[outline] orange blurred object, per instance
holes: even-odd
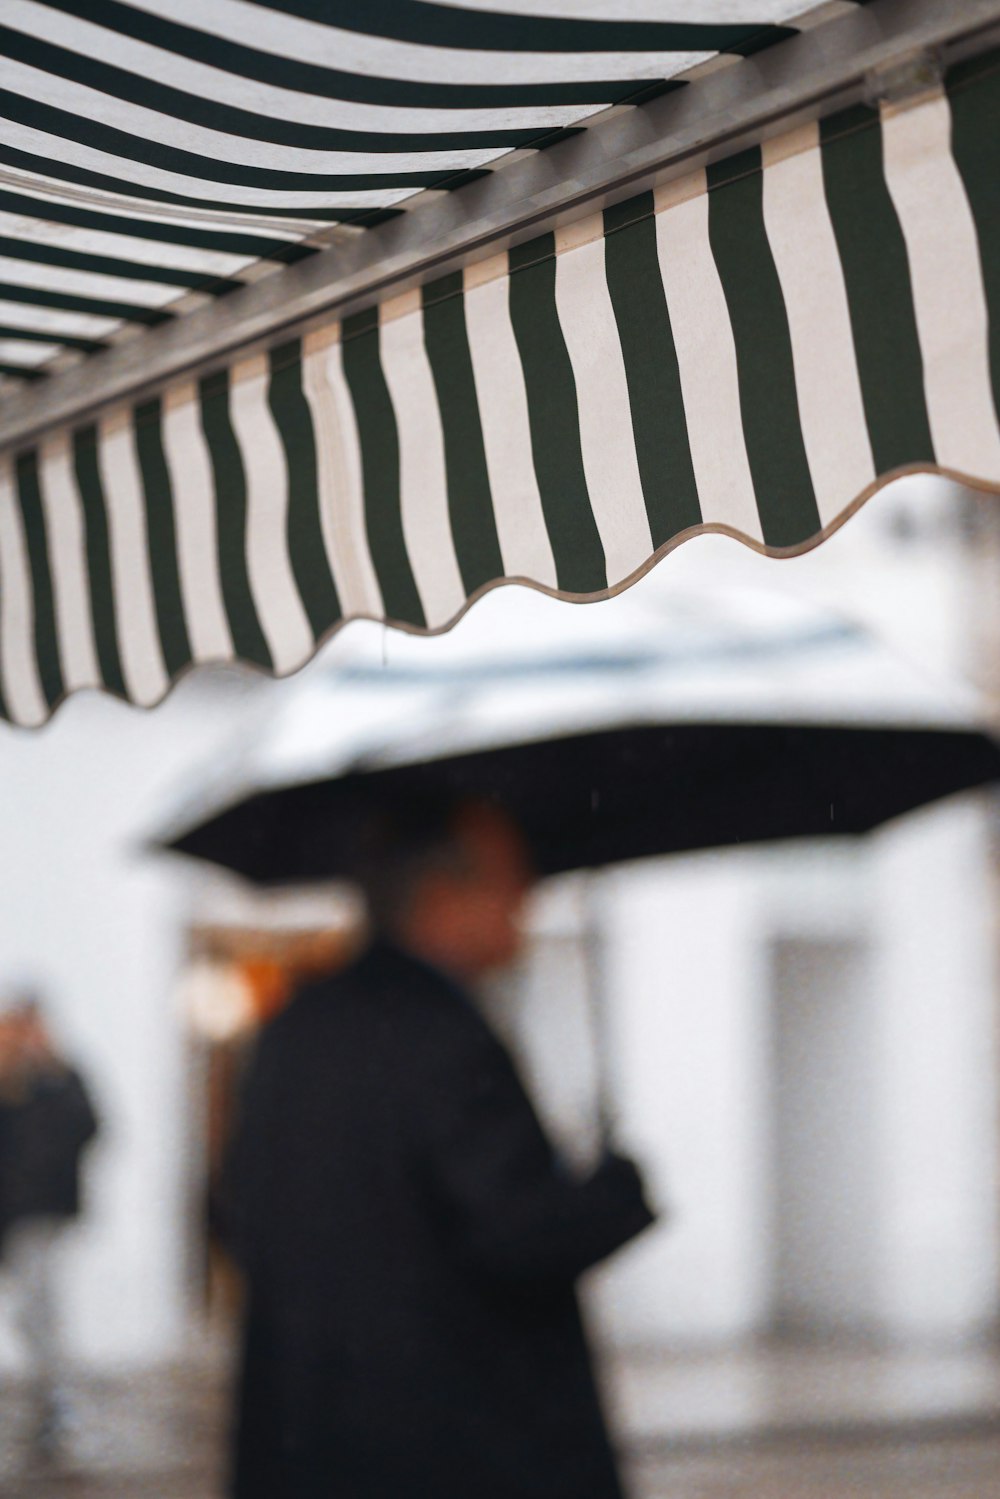
[[[258,1025],[273,1019],[286,1006],[298,984],[303,980],[336,970],[349,960],[357,944],[356,935],[334,930],[317,931],[275,934],[258,937],[257,943],[248,940],[243,946],[257,949],[243,952],[236,957],[236,966],[252,997],[254,1019]]]
[[[278,1014],[289,1001],[294,985],[294,976],[283,963],[274,958],[258,956],[242,959],[237,965],[241,977],[246,984],[252,999],[253,1013],[256,1024],[264,1024]]]

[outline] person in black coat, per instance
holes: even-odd
[[[29,1354],[33,1379],[34,1443],[40,1455],[55,1456],[71,1418],[63,1382],[64,1359],[56,1296],[57,1258],[66,1225],[78,1216],[81,1206],[80,1177],[82,1152],[98,1132],[98,1119],[82,1077],[56,1049],[38,1002],[29,996],[0,1016],[0,1248],[18,1304],[19,1322]]]
[[[37,1003],[31,999],[10,1010],[0,1020],[0,1174],[0,1239],[17,1225],[32,1222],[65,1223],[79,1215],[81,1205],[80,1178],[82,1152],[98,1132],[98,1122],[92,1101],[80,1074],[57,1052]]]
[[[304,989],[263,1035],[250,1074],[226,1187],[231,1236],[248,1283],[231,1495],[236,1499],[621,1499],[622,1490],[599,1402],[575,1290],[577,1278],[652,1222],[635,1166],[609,1153],[587,1179],[576,1178],[556,1159],[507,1053],[467,997],[467,984],[517,951],[517,915],[531,878],[517,831],[489,810],[465,807],[394,835],[369,867],[367,884],[381,936],[348,970]]]

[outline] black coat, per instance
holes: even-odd
[[[80,1166],[83,1149],[99,1130],[96,1114],[82,1079],[71,1067],[40,1071],[27,1082],[23,1093],[10,1099],[0,1099],[0,1234],[22,1220],[41,1217],[67,1219],[76,1216],[80,1207]]]
[[[561,1170],[503,1047],[467,999],[444,978],[392,948],[379,946],[340,976],[304,989],[263,1036],[250,1074],[227,1189],[235,1241],[249,1284],[233,1485],[234,1499],[619,1499],[621,1492],[600,1409],[574,1290],[576,1277],[650,1224],[651,1218],[632,1164],[612,1156],[583,1183]]]

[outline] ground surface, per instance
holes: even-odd
[[[612,1374],[617,1425],[627,1433],[634,1499],[938,1499],[1000,1499],[1000,1361],[992,1352],[905,1356],[858,1351],[752,1349],[738,1355],[633,1359]],[[32,1462],[27,1438],[30,1413],[22,1390],[10,1384],[0,1405],[0,1499],[221,1499],[220,1471],[226,1403],[224,1369],[218,1360],[204,1361],[165,1373],[81,1384],[76,1393],[77,1428],[63,1464],[47,1469]]]
[[[778,1450],[743,1443],[738,1450],[692,1454],[640,1470],[635,1499],[784,1499],[997,1499],[1000,1494],[1000,1430],[932,1439],[815,1441],[802,1438]]]
[[[838,1442],[833,1448],[825,1443],[798,1442],[779,1452],[746,1445],[737,1451],[681,1455],[665,1462],[643,1465],[633,1482],[634,1499],[796,1499],[1000,1499],[1000,1434],[995,1433],[918,1441],[911,1444]],[[100,1476],[69,1472],[48,1478],[23,1476],[0,1489],[5,1499],[218,1499],[219,1490],[210,1473],[172,1466],[166,1471],[121,1472]]]

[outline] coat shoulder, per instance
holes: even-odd
[[[267,1048],[274,1053],[288,1054],[355,1042],[380,1051],[403,1050],[417,1066],[421,1055],[447,1056],[496,1044],[488,1027],[470,1000],[446,979],[394,949],[374,947],[342,970],[302,985],[289,1006],[268,1028]]]

